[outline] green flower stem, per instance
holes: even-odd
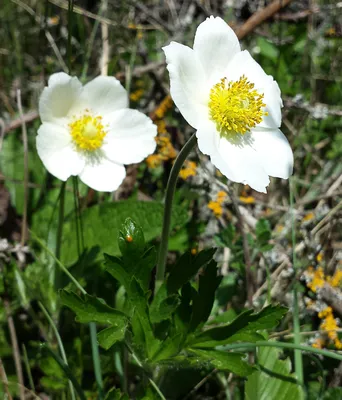
[[[164,213],[161,241],[159,249],[157,266],[156,277],[156,288],[158,288],[162,283],[164,279],[166,261],[168,249],[168,242],[170,231],[171,217],[172,205],[178,176],[184,162],[197,142],[196,135],[195,132],[188,141],[183,147],[179,153],[177,157],[171,170],[166,189]]]
[[[68,367],[68,363],[66,355],[62,341],[57,328],[53,320],[41,302],[38,302],[39,307],[40,307],[51,326],[52,330],[53,330],[57,340],[61,355],[64,362]],[[69,380],[69,387],[72,400],[76,400],[73,384],[71,380]]]
[[[97,337],[97,331],[95,322],[90,322],[89,325],[90,337],[92,352],[94,370],[95,378],[97,384],[98,390],[98,399],[103,400],[104,398],[103,381],[102,376],[101,363],[98,344]],[[79,201],[78,182],[78,178],[73,176],[73,190],[74,194],[75,214],[76,238],[77,241],[78,255],[80,257],[85,248],[84,244],[84,240],[82,219],[80,205]]]
[[[342,353],[320,349],[304,345],[299,345],[292,343],[287,343],[267,341],[261,341],[253,343],[245,342],[235,343],[231,344],[222,346],[225,350],[237,350],[250,349],[252,350],[259,347],[272,347],[290,349],[301,351],[305,351],[309,353],[313,353],[321,355],[327,357],[342,361]]]
[[[295,247],[296,247],[295,225],[294,204],[294,198],[293,189],[294,183],[292,178],[290,178],[290,201],[291,217],[292,239],[292,252],[293,256],[292,258],[293,268],[295,272],[295,280],[293,288],[293,324],[294,342],[296,345],[300,345],[301,338],[300,331],[300,323],[299,312],[297,284],[297,268]],[[295,350],[294,355],[295,370],[296,374],[299,384],[303,385],[304,381],[303,366],[302,354],[299,350]]]
[[[65,196],[66,182],[62,182],[59,195],[59,200],[58,221],[56,239],[55,255],[57,259],[60,259],[63,230],[64,221],[65,205]],[[59,288],[60,278],[58,272],[54,271],[54,276],[55,274],[54,280],[55,288]]]

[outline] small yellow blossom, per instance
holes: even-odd
[[[183,167],[179,173],[179,177],[184,180],[185,180],[190,177],[196,175],[196,171],[197,165],[195,162],[191,161],[186,161]]]
[[[330,276],[327,277],[327,281],[331,286],[335,287],[339,287],[342,281],[342,270],[338,269],[331,278]]]
[[[325,341],[321,338],[317,338],[313,344],[312,343],[312,347],[320,349],[322,349],[323,346],[324,348]]]
[[[194,255],[196,255],[198,251],[197,250],[196,248],[192,248],[191,250],[191,254]]]
[[[323,286],[325,282],[325,276],[322,268],[320,267],[318,267],[312,274],[312,278],[311,282],[307,283],[308,288],[315,292],[318,290],[316,289],[323,287]]]
[[[319,252],[316,257],[316,260],[319,264],[323,259],[323,252]]]
[[[222,207],[218,202],[214,201],[210,201],[207,206],[207,207],[213,211],[216,217],[220,217],[222,215],[223,211]]]
[[[313,218],[314,220],[315,214],[312,212],[307,213],[302,219],[302,222],[307,222],[312,220]]]
[[[277,233],[281,233],[284,229],[284,225],[278,224],[277,224],[275,228],[276,232]]]
[[[157,118],[162,119],[165,115],[168,110],[172,108],[173,102],[171,98],[171,96],[167,95],[159,105],[155,111],[154,113],[156,117]]]
[[[138,89],[130,94],[130,100],[133,100],[131,101],[137,102],[142,96],[144,92],[144,90],[140,88],[141,89]]]
[[[240,196],[239,198],[242,203],[247,204],[254,204],[255,202],[255,198],[252,196]]]
[[[208,203],[207,207],[213,211],[216,217],[220,217],[222,215],[223,211],[222,204],[227,196],[227,194],[223,191],[219,191],[216,196],[216,200],[214,202],[213,200]]]

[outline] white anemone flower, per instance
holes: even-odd
[[[126,175],[124,164],[140,163],[145,157],[154,152],[156,146],[155,137],[157,133],[156,127],[149,118],[140,112],[128,108],[128,96],[126,91],[115,77],[100,76],[83,86],[76,77],[71,77],[64,73],[56,73],[51,76],[41,95],[39,103],[39,112],[42,123],[38,131],[36,142],[38,153],[46,169],[54,176],[65,181],[71,176],[77,176],[87,185],[95,190],[110,192],[118,188]]]
[[[293,154],[287,139],[280,130],[282,101],[279,87],[272,77],[266,74],[258,63],[253,59],[248,51],[242,51],[237,37],[231,28],[220,18],[210,17],[198,26],[195,37],[193,49],[175,42],[163,48],[166,56],[167,66],[170,76],[170,87],[171,95],[176,105],[189,124],[195,128],[199,148],[204,154],[209,155],[213,164],[230,180],[247,184],[257,191],[266,192],[270,176],[287,179],[293,172]]]

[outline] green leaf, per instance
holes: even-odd
[[[98,333],[97,336],[100,346],[107,350],[115,344],[115,343],[124,339],[127,326],[126,322],[122,321],[122,325],[112,326],[107,328]]]
[[[145,245],[145,241],[143,231],[141,227],[137,224],[130,218],[127,218],[124,223],[121,227],[118,238],[118,243],[122,256],[129,259],[134,259],[140,256],[144,249]]]
[[[167,279],[167,289],[170,294],[176,292],[197,273],[200,268],[204,266],[210,261],[211,261],[216,250],[217,249],[211,248],[213,249],[207,249],[202,251],[195,256],[193,256],[189,251],[183,254],[171,271]]]
[[[131,278],[130,276],[123,267],[122,265],[122,261],[118,258],[117,257],[106,254],[104,254],[106,271],[112,275],[121,285],[125,287],[126,290],[128,290],[130,286]]]
[[[106,395],[105,400],[129,400],[129,398],[126,394],[122,394],[120,390],[121,389],[112,388]]]
[[[128,200],[113,203],[99,204],[86,209],[82,214],[83,229],[85,248],[100,247],[103,252],[115,255],[119,255],[119,248],[117,240],[121,228],[127,218],[132,218],[143,230],[146,242],[148,242],[160,235],[161,230],[164,207],[162,203],[152,201],[148,202]],[[75,216],[71,214],[64,225],[62,248],[62,263],[69,265],[77,261],[78,256],[75,238]],[[188,217],[187,212],[183,207],[175,206],[172,212],[172,228],[184,225]]]
[[[240,376],[245,376],[249,375],[255,371],[255,369],[245,361],[242,359],[247,355],[240,353],[236,353],[214,350],[207,350],[193,349],[189,349],[189,351],[197,356],[197,362],[204,362],[209,363],[212,367],[222,371],[229,371]]]
[[[176,335],[172,337],[168,337],[160,346],[159,348],[153,356],[153,361],[155,362],[170,358],[178,354],[181,349],[180,348],[182,342],[183,336],[182,334],[176,334]]]
[[[253,314],[253,310],[247,310],[243,312],[229,324],[207,330],[201,333],[191,341],[191,346],[195,345],[199,347],[214,347],[237,341],[248,341],[253,342],[264,339],[261,335],[256,333],[258,330],[271,329],[276,326],[287,311],[286,307],[269,305],[257,313]]]
[[[296,379],[294,375],[290,374],[291,368],[291,363],[289,359],[279,360],[279,356],[281,356],[281,351],[275,348],[267,347],[260,347],[257,352],[258,360],[261,370],[255,372],[249,376],[245,385],[245,400],[258,400],[269,399],[286,400],[291,399],[300,400],[304,399],[303,389],[296,383]]]
[[[146,296],[138,282],[135,278],[133,278],[130,285],[129,289],[127,291],[128,299],[135,311],[132,320],[132,327],[134,336],[138,339],[139,345],[144,344],[145,350],[146,355],[150,358],[152,357],[158,347],[159,347],[160,341],[155,338],[149,316],[148,301]]]
[[[278,57],[279,53],[279,51],[277,47],[269,41],[266,39],[262,37],[258,37],[257,40],[257,45],[259,46],[260,50],[260,54],[267,58],[271,59],[272,61],[276,61]]]
[[[193,300],[193,311],[190,329],[193,331],[201,324],[205,323],[209,317],[212,309],[215,298],[215,293],[222,279],[222,277],[217,276],[217,263],[213,260],[211,260],[199,278],[199,287],[198,292],[196,296]]]
[[[152,323],[158,323],[162,321],[170,318],[177,308],[180,303],[179,296],[175,294],[168,296],[166,286],[164,282],[159,289],[152,302],[150,306],[150,317]]]
[[[113,308],[112,308],[96,297],[88,295],[82,295],[81,297],[74,293],[64,290],[59,291],[62,303],[71,309],[76,313],[78,321],[82,323],[94,322],[119,326],[126,323],[127,318],[125,314]]]

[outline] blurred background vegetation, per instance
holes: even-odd
[[[293,282],[301,284],[298,299],[302,343],[319,348],[341,349],[342,283],[342,107],[342,45],[341,2],[329,0],[280,1],[256,0],[75,0],[71,19],[68,13],[69,2],[64,0],[2,0],[0,6],[0,294],[0,359],[1,381],[9,383],[0,385],[0,398],[7,396],[6,385],[13,397],[20,395],[20,383],[25,386],[25,398],[68,399],[68,379],[51,355],[39,349],[44,341],[53,349],[57,348],[56,336],[46,314],[46,309],[56,325],[65,347],[70,367],[90,398],[97,398],[88,331],[74,320],[74,314],[60,305],[57,290],[71,285],[64,276],[58,276],[53,258],[32,240],[32,232],[42,239],[51,250],[55,250],[60,182],[47,173],[36,153],[35,136],[40,123],[37,111],[38,98],[50,74],[69,69],[85,82],[102,73],[118,77],[130,94],[131,106],[150,115],[158,127],[157,151],[142,164],[127,166],[127,177],[118,191],[112,195],[97,193],[80,183],[79,198],[84,214],[84,230],[88,247],[86,253],[78,258],[71,217],[66,219],[60,257],[89,293],[98,293],[110,304],[120,301],[121,291],[109,280],[103,269],[101,251],[117,253],[116,238],[126,205],[100,217],[99,211],[109,203],[137,199],[147,203],[136,216],[148,239],[157,243],[161,225],[162,208],[148,206],[148,202],[162,200],[169,171],[178,152],[192,132],[170,99],[168,76],[161,47],[173,40],[192,46],[197,25],[210,15],[220,16],[236,31],[242,42],[264,69],[278,81],[284,102],[282,128],[294,151],[295,165],[292,183],[294,196],[294,223],[291,219],[288,181],[273,179],[266,195],[255,192],[246,186],[229,183],[214,169],[207,157],[194,151],[182,170],[176,199],[177,221],[170,243],[170,263],[187,249],[194,253],[208,246],[218,246],[217,258],[223,279],[217,294],[213,317],[227,311],[232,319],[243,310],[248,300],[256,310],[266,303],[279,303],[293,309]],[[163,392],[168,399],[243,399],[243,380],[232,375],[202,370],[173,370],[166,371],[163,381]],[[335,360],[304,356],[304,374],[307,399],[342,399],[342,364]],[[128,362],[120,346],[108,351],[101,350],[104,383],[107,389],[115,385],[130,393],[130,398],[137,398],[142,377],[135,365]],[[285,318],[273,336],[291,340],[293,330],[291,318]],[[247,243],[252,279],[250,291],[252,298],[247,299],[245,273],[247,253],[241,250],[244,238]],[[70,216],[74,207],[72,184],[67,182],[65,213]],[[291,234],[293,224],[295,233],[294,249]],[[67,50],[71,38],[71,55]],[[297,256],[293,266],[293,251]]]

